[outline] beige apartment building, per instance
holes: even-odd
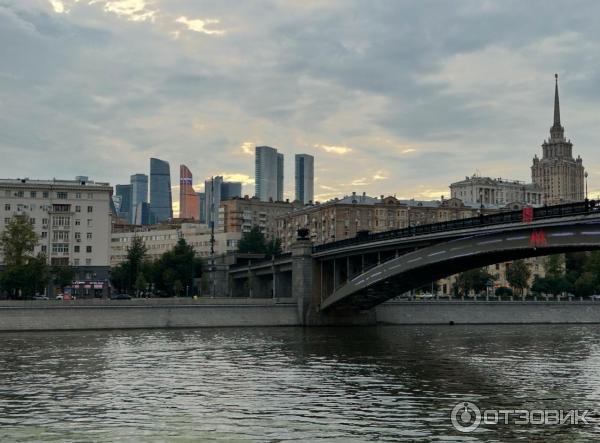
[[[122,230],[112,233],[110,245],[110,263],[113,267],[126,260],[128,250],[134,237],[140,237],[146,246],[148,260],[157,260],[163,254],[174,248],[180,238],[185,239],[187,243],[193,247],[197,256],[207,258],[211,257],[211,232],[207,225],[195,223],[183,223],[181,224],[165,224],[141,227],[133,225],[129,231]],[[220,255],[237,250],[238,244],[242,234],[238,232],[215,232],[214,255]]]
[[[408,226],[408,208],[394,197],[378,198],[369,197],[364,194],[360,195],[354,193],[341,199],[335,199],[325,203],[306,207],[278,217],[276,221],[276,235],[282,242],[283,251],[288,251],[295,240],[298,229],[305,228],[309,230],[311,239],[317,245],[354,237],[360,231],[366,230],[376,232],[402,228]]]
[[[219,210],[219,225],[225,232],[236,233],[242,233],[249,232],[253,226],[258,226],[265,236],[269,239],[276,237],[277,230],[276,219],[291,213],[294,208],[300,208],[304,205],[298,202],[291,203],[288,201],[262,201],[258,198],[245,196],[244,198],[234,198],[222,201]]]

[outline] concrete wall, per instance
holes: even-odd
[[[564,323],[600,323],[600,302],[588,301],[557,302],[547,301],[528,302],[514,301],[491,302],[479,301],[403,301],[383,303],[376,308],[378,322],[393,324],[448,324],[452,322],[456,324],[521,324]]]
[[[78,300],[74,302],[49,301],[19,302],[9,302],[5,301],[0,303],[0,331],[110,329],[149,328],[192,327],[261,326],[293,326],[299,324],[296,303],[281,302],[271,299],[259,300],[212,299],[195,301],[188,299],[142,299],[126,301],[100,300]]]

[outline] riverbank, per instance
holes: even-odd
[[[96,299],[67,301],[0,301],[0,331],[35,331],[58,330],[114,329],[214,327],[253,326],[295,326],[299,324],[297,313],[297,304],[291,300],[264,299],[204,298],[196,300],[188,298],[176,298],[172,299],[143,299],[121,300]]]
[[[268,326],[301,326],[297,302],[291,298],[271,299],[228,298],[168,298],[164,299],[143,299],[121,300],[96,299],[67,301],[0,301],[0,331],[39,331],[62,330],[221,327]],[[588,301],[432,301],[387,302],[377,307],[375,312],[377,323],[384,324],[411,325],[485,324],[600,324],[600,302]]]

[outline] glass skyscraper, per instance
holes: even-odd
[[[268,146],[257,146],[255,149],[255,195],[262,201],[279,201],[283,200],[284,162],[284,158],[283,154],[279,154],[276,149]]]
[[[115,193],[117,197],[116,205],[117,215],[122,219],[128,223],[131,223],[132,213],[132,186],[129,184],[126,185],[123,184],[115,186]]]
[[[136,214],[138,207],[142,203],[148,203],[148,176],[145,174],[135,174],[130,177],[131,189],[131,193],[132,197],[131,204],[132,209],[131,212],[131,222],[135,224]]]
[[[295,200],[299,201],[304,204],[308,204],[310,202],[314,202],[314,157],[307,154],[295,154]]]
[[[150,200],[151,210],[157,223],[173,218],[170,172],[169,163],[160,159],[150,158]]]

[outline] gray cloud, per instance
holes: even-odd
[[[288,196],[293,190],[293,152],[307,152],[317,155],[317,176],[323,192],[419,195],[438,195],[449,183],[477,170],[490,175],[528,179],[530,162],[551,125],[553,72],[560,72],[564,125],[590,172],[591,188],[600,176],[600,162],[595,152],[600,130],[597,118],[600,32],[595,23],[600,7],[594,0],[570,2],[470,1],[267,1],[126,0],[136,12],[127,16],[124,0],[98,1],[92,4],[63,0],[65,13],[58,13],[44,0],[0,0],[0,149],[0,176],[69,177],[83,173],[113,183],[125,182],[131,173],[146,171],[150,155],[169,160],[176,183],[179,162],[188,164],[198,181],[218,172],[253,176],[253,158],[241,151],[242,143],[271,144],[285,153]],[[321,150],[317,145],[346,146],[352,150],[343,156]],[[205,23],[195,30],[188,23]],[[218,29],[222,34],[205,33]]]

